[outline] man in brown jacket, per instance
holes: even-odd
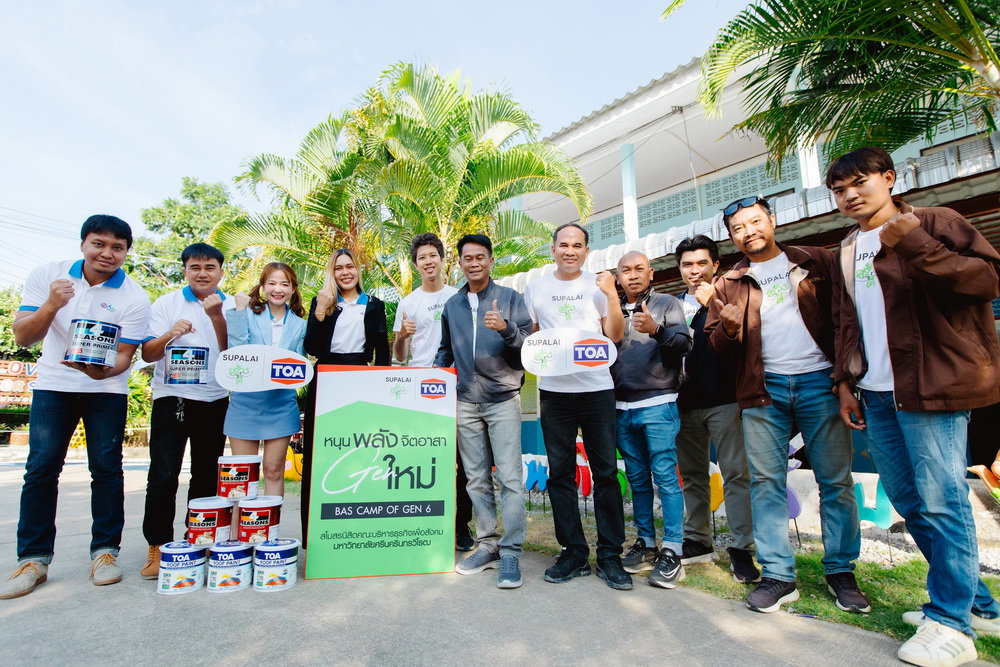
[[[883,149],[868,147],[840,156],[830,166],[825,179],[842,213],[858,222],[840,245],[840,270],[835,273],[834,306],[838,321],[836,373],[843,422],[852,428],[867,431],[870,453],[890,501],[902,517],[930,566],[927,583],[930,600],[921,611],[907,612],[902,618],[920,628],[899,650],[900,659],[918,664],[960,664],[976,659],[975,631],[1000,635],[1000,608],[980,578],[976,533],[966,480],[966,435],[970,409],[1000,402],[1000,352],[990,302],[998,296],[998,253],[961,215],[947,208],[915,208],[890,197],[895,175],[892,159]]]
[[[835,269],[833,254],[822,248],[777,245],[774,238],[776,221],[766,200],[749,196],[725,207],[724,216],[732,241],[746,255],[729,273],[715,280],[716,297],[712,303],[705,328],[711,345],[718,353],[737,347],[737,400],[742,410],[745,451],[751,476],[751,504],[758,561],[762,567],[762,578],[756,589],[747,596],[747,607],[758,612],[776,612],[782,604],[797,600],[795,560],[788,533],[787,464],[789,439],[800,429],[819,488],[824,550],[823,563],[829,590],[842,611],[869,612],[871,603],[857,585],[853,572],[860,549],[860,529],[851,473],[852,450],[850,432],[838,418],[838,400],[832,392],[833,328],[831,313],[831,274]]]

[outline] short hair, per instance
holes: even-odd
[[[412,237],[410,253],[413,262],[416,263],[418,249],[423,246],[428,245],[433,246],[438,252],[439,256],[443,261],[445,254],[444,245],[436,234],[432,233],[422,233]]]
[[[195,243],[188,246],[183,250],[181,255],[182,263],[185,267],[190,259],[216,260],[221,268],[224,264],[224,256],[220,250],[208,244],[202,243]]]
[[[707,250],[713,263],[721,261],[717,244],[710,238],[704,235],[696,235],[696,236],[684,239],[677,246],[675,250],[675,258],[679,267],[682,255],[686,252],[701,250]]]
[[[875,173],[882,173],[896,169],[889,153],[880,147],[866,146],[855,150],[835,158],[827,168],[825,183],[827,187],[832,189],[832,184],[836,181],[844,180],[852,177],[863,176]]]
[[[567,223],[559,226],[553,231],[552,240],[552,244],[555,245],[557,241],[558,233],[564,229],[572,227],[578,229],[583,232],[585,240],[585,245],[589,246],[589,233],[583,226],[578,223],[573,222],[571,223]]]
[[[480,234],[467,234],[460,238],[457,244],[457,250],[459,257],[461,257],[463,248],[467,243],[472,243],[485,246],[491,258],[493,253],[493,245],[491,241],[487,236]]]
[[[723,221],[729,231],[729,221],[733,215],[744,208],[748,208],[753,206],[758,205],[770,216],[772,212],[770,205],[766,199],[760,196],[751,196],[736,200],[725,207],[727,209],[734,204],[741,204],[732,213],[728,214],[725,213],[725,209],[723,209]],[[751,199],[755,199],[754,203],[750,204],[742,205],[743,202]]]
[[[133,241],[132,231],[128,223],[117,217],[103,214],[89,216],[82,225],[80,235],[81,241],[85,241],[89,234],[109,234],[115,238],[125,240],[128,248],[131,248]]]

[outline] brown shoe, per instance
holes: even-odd
[[[23,596],[33,591],[36,586],[46,581],[48,565],[37,561],[24,561],[0,587],[0,599],[9,599]]]
[[[142,569],[140,573],[143,579],[157,579],[159,570],[160,553],[159,549],[160,545],[149,545],[146,564]]]

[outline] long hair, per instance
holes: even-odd
[[[339,308],[337,301],[340,296],[339,288],[334,277],[334,268],[337,258],[343,255],[347,255],[358,270],[358,276],[357,289],[359,293],[364,292],[361,275],[361,268],[351,250],[344,247],[333,252],[327,264],[323,286],[321,291],[332,295],[332,304],[324,315],[330,316],[336,308]]]
[[[278,271],[283,272],[290,282],[293,290],[291,297],[287,301],[288,306],[295,315],[303,317],[305,312],[303,306],[296,273],[289,265],[281,262],[271,262],[264,267],[257,284],[250,294],[251,303],[250,308],[256,314],[262,313],[267,305],[267,300],[263,293],[263,287],[271,273]]]

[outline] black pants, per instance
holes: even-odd
[[[302,543],[304,549],[307,545],[310,490],[311,484],[312,456],[316,409],[316,379],[307,387],[303,433],[302,480],[301,491],[301,507]],[[460,457],[458,457],[456,479],[456,536],[470,533],[468,525],[472,518],[472,503],[466,489],[467,481]],[[336,360],[326,359],[324,364],[353,365],[368,365],[363,354],[340,354],[331,356]]]
[[[567,393],[540,390],[541,425],[549,468],[547,486],[552,505],[556,539],[564,549],[581,557],[589,557],[589,547],[581,522],[576,481],[576,434],[580,427],[593,482],[593,491],[598,537],[597,558],[620,555],[625,538],[622,496],[617,474],[614,391],[609,389],[595,392]]]
[[[190,440],[191,476],[187,499],[216,496],[218,475],[218,458],[224,454],[226,438],[222,431],[228,406],[228,398],[207,402],[171,397],[154,399],[151,418],[150,464],[147,480],[143,534],[149,545],[158,545],[173,541],[173,527],[177,489],[186,443]]]

